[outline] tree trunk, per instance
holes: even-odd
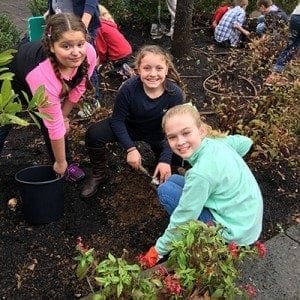
[[[177,3],[175,19],[174,32],[171,51],[172,55],[177,58],[180,58],[186,55],[188,55],[191,49],[191,32],[192,20],[194,5],[194,0],[178,0]]]

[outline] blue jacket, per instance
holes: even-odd
[[[96,0],[85,0],[87,1],[79,0],[73,0],[73,10],[74,14],[81,17],[82,16],[84,12],[88,13],[93,16],[92,17],[91,21],[88,28],[89,33],[93,39],[94,38],[95,38],[97,29],[100,25],[99,16],[99,12],[98,1]],[[51,15],[55,13],[52,7],[52,0],[48,0],[48,7],[50,15]]]

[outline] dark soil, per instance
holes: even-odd
[[[102,260],[110,252],[116,256],[121,256],[123,248],[128,249],[131,261],[138,254],[154,244],[157,238],[162,234],[168,223],[168,216],[159,205],[155,192],[150,185],[149,178],[134,171],[126,164],[124,153],[116,144],[107,145],[110,179],[101,189],[97,196],[86,202],[79,198],[82,183],[76,184],[65,183],[64,215],[60,220],[46,225],[34,226],[27,223],[22,215],[20,195],[14,177],[15,172],[32,165],[49,163],[46,151],[38,129],[32,127],[12,130],[0,160],[1,173],[0,214],[1,237],[0,242],[0,287],[2,299],[73,299],[89,293],[87,282],[78,282],[74,272],[75,263],[73,259],[75,255],[76,238],[80,235],[89,246],[95,248]],[[250,165],[261,188],[264,198],[264,214],[262,240],[268,239],[297,222],[297,213],[299,218],[299,203],[296,197],[298,190],[296,173],[290,167],[283,161],[267,167],[263,165]],[[215,72],[207,56],[198,51],[192,51],[191,56],[174,62],[188,88],[188,99],[194,101],[210,123],[217,124],[217,115],[211,114],[209,98],[204,92],[203,85],[204,79]],[[121,79],[102,76],[101,85],[104,107],[92,120],[83,121],[77,120],[74,114],[72,136],[74,157],[87,171],[90,167],[83,143],[85,129],[89,124],[110,114],[116,91],[121,83]],[[170,41],[167,37],[154,41],[150,39],[149,30],[142,31],[134,27],[129,29],[123,28],[133,45],[135,50],[145,43],[157,43],[167,48],[170,48]],[[200,35],[202,31],[195,31],[194,45],[206,50],[211,46],[208,35]],[[146,145],[141,143],[139,146],[145,158],[144,166],[153,171],[153,155]],[[18,202],[15,212],[7,206],[10,198],[16,198]],[[226,52],[220,56],[222,60],[227,60]],[[216,52],[225,50],[215,48]]]

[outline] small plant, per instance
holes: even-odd
[[[14,24],[12,20],[5,14],[1,13],[0,16],[0,52],[1,52],[10,48],[14,48],[17,44],[20,39],[20,35],[21,33]]]
[[[93,249],[88,249],[80,239],[76,248],[80,254],[75,258],[78,262],[76,273],[79,279],[87,278],[92,292],[91,299],[202,299],[193,297],[209,296],[213,299],[233,299],[235,295],[255,294],[253,287],[249,285],[237,287],[236,282],[239,276],[237,267],[247,256],[265,256],[266,252],[265,246],[257,241],[253,247],[247,246],[241,247],[232,242],[227,245],[221,234],[223,228],[219,225],[207,224],[197,221],[191,221],[177,228],[180,239],[171,243],[169,257],[165,263],[153,269],[144,271],[136,264],[130,264],[125,260],[126,250],[121,258],[117,258],[108,253],[108,258],[98,264],[95,258]],[[95,293],[95,286],[99,287]]]
[[[24,110],[17,95],[12,88],[11,84],[14,74],[7,71],[9,70],[5,66],[12,60],[15,50],[10,49],[0,53],[0,79],[2,82],[0,94],[0,126],[10,124],[16,124],[22,126],[27,126],[30,124],[28,121],[17,116],[18,113],[24,112],[28,113],[36,125],[39,127],[41,127],[37,118],[45,118],[50,119],[47,115],[39,113],[36,109],[47,105],[47,101],[44,94],[44,86],[39,87],[30,101],[28,97],[23,91],[23,96],[27,103],[27,106]]]

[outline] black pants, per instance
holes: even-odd
[[[92,148],[99,148],[104,147],[106,143],[119,142],[116,136],[112,130],[109,122],[109,118],[94,124],[89,127],[86,136],[85,140],[86,142],[86,146]],[[160,155],[164,148],[166,141],[162,140],[154,141],[145,137],[138,136],[133,132],[132,132],[127,128],[128,133],[130,137],[133,141],[142,141],[147,143],[151,148],[157,160],[159,159]],[[174,153],[172,155],[172,160],[171,165],[182,166],[182,159]]]

